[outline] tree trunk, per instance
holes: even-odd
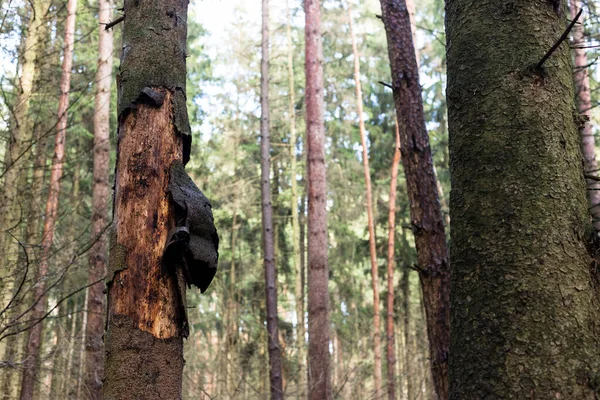
[[[292,18],[288,0],[286,3],[286,12],[288,19],[286,27],[287,45],[287,61],[289,89],[289,102],[288,106],[290,137],[290,167],[291,193],[290,206],[292,213],[292,235],[293,257],[295,272],[295,308],[297,323],[296,329],[297,345],[297,356],[300,367],[296,378],[297,390],[297,398],[302,399],[306,398],[305,388],[302,377],[306,369],[305,334],[304,305],[304,285],[303,271],[301,259],[300,230],[298,206],[297,163],[296,153],[297,143],[297,139],[295,105],[296,101],[293,57],[294,51],[291,32]]]
[[[406,267],[403,272],[402,280],[401,284],[403,297],[403,315],[404,331],[405,353],[405,372],[407,392],[408,399],[415,399],[415,364],[414,340],[415,332],[411,328],[411,303],[410,298],[411,294],[410,287],[410,270]]]
[[[193,283],[204,291],[212,279],[216,266],[218,237],[213,225],[210,205],[185,172],[182,166],[189,160],[191,141],[185,95],[186,72],[187,0],[169,0],[158,2],[126,0],[124,4],[123,51],[119,79],[117,162],[115,181],[114,222],[107,280],[108,292],[105,373],[105,379],[102,390],[103,398],[177,399],[182,397],[183,338],[187,336],[186,284]]]
[[[23,252],[15,237],[20,238],[18,233],[21,226],[21,220],[26,213],[24,205],[27,204],[25,197],[27,192],[23,186],[27,178],[26,165],[31,153],[33,125],[33,119],[29,114],[30,103],[36,88],[35,81],[40,68],[39,59],[45,48],[44,43],[47,33],[47,14],[50,2],[46,0],[35,0],[30,3],[31,7],[28,26],[21,59],[21,73],[18,83],[17,94],[13,108],[14,112],[5,157],[5,168],[3,172],[3,181],[0,208],[0,260],[1,264],[0,279],[0,309],[4,309],[11,302],[11,307],[0,318],[0,326],[4,325],[13,316],[18,314],[14,308],[19,306],[16,301],[11,301],[15,295],[15,277],[20,275],[18,260]],[[8,361],[13,360],[16,355],[16,336],[11,339],[0,341],[0,357]],[[1,387],[11,387],[6,383],[12,374],[10,370],[2,380]]]
[[[438,197],[437,185],[425,122],[420,83],[409,16],[405,0],[381,0],[383,19],[386,31],[392,75],[392,84],[400,130],[401,157],[405,173],[410,204],[411,219],[417,252],[418,266],[426,313],[432,373],[437,395],[442,399],[446,398],[448,390],[447,371],[447,362],[449,342],[449,292],[450,266],[444,228],[444,222]]]
[[[262,41],[261,50],[262,54],[261,61],[261,119],[260,123],[261,139],[261,167],[262,219],[264,263],[265,282],[269,364],[270,391],[272,399],[283,399],[281,350],[279,342],[277,299],[277,272],[275,262],[275,253],[273,223],[273,212],[271,200],[270,174],[271,172],[269,114],[269,98],[268,94],[269,86],[269,5],[268,0],[262,0]]]
[[[323,66],[323,54],[321,32],[320,0],[305,0],[305,22],[306,114],[307,175],[308,187],[308,313],[309,347],[308,352],[309,374],[309,398],[313,400],[329,400],[332,394],[331,387],[329,345],[330,340],[328,280],[329,276],[327,250],[326,172],[324,144],[325,140],[324,127]]]
[[[382,384],[382,367],[380,323],[379,296],[379,291],[378,286],[379,282],[376,249],[376,242],[374,220],[372,192],[367,143],[363,112],[362,89],[360,79],[360,59],[354,31],[352,14],[350,3],[348,3],[349,28],[352,45],[354,60],[354,77],[356,92],[356,97],[357,111],[359,122],[359,127],[362,149],[363,166],[365,181],[365,195],[368,220],[369,244],[371,271],[373,298],[373,337],[374,369],[375,398],[379,398],[381,394]]]
[[[69,0],[67,4],[67,19],[65,23],[64,50],[58,110],[58,120],[48,194],[48,198],[46,203],[45,216],[41,247],[41,252],[39,268],[36,274],[36,285],[34,291],[34,300],[35,304],[32,314],[32,319],[35,325],[31,328],[25,355],[25,369],[22,376],[20,400],[29,400],[33,398],[33,393],[38,371],[40,350],[42,338],[43,319],[46,309],[46,278],[48,274],[49,259],[53,243],[55,225],[57,221],[60,189],[60,181],[62,176],[64,159],[67,123],[67,112],[69,105],[69,96],[74,40],[75,23],[77,4],[77,0]]]
[[[394,284],[395,256],[395,230],[396,208],[396,194],[400,156],[399,126],[396,120],[395,129],[396,142],[394,156],[391,171],[391,177],[389,203],[388,224],[388,242],[387,265],[387,287],[388,291],[387,298],[387,331],[386,329],[387,337],[387,391],[389,400],[396,400],[396,382],[395,367],[396,361],[395,354],[394,311],[394,293],[395,289]]]
[[[81,332],[82,334],[78,336],[80,341],[78,344],[80,344],[79,355],[79,361],[77,375],[76,399],[81,399],[81,389],[84,377],[83,377],[85,358],[86,342],[86,338],[85,333],[87,329],[90,314],[88,310],[84,308],[82,313],[82,323]],[[85,296],[83,304],[84,307],[89,303],[89,287],[85,292]],[[93,398],[92,393],[89,388],[86,388],[86,398]]]
[[[473,7],[470,0],[447,1],[446,20],[448,47],[448,99],[451,165],[452,277],[452,339],[450,349],[450,399],[501,398],[556,398],[593,399],[598,395],[597,374],[599,366],[597,286],[588,248],[591,232],[581,161],[580,117],[574,112],[572,68],[568,44],[562,43],[539,70],[535,67],[565,30],[567,16],[550,2],[538,0],[510,4],[486,0]]]
[[[580,114],[591,118],[592,105],[590,87],[590,83],[588,73],[588,60],[585,49],[580,47],[585,45],[584,27],[581,16],[578,23],[573,28],[573,46],[575,70],[573,75],[575,86],[575,93],[577,106]],[[596,160],[595,149],[595,140],[591,123],[586,123],[581,130],[584,166],[584,170],[586,174],[598,176],[598,164]],[[600,182],[592,179],[587,179],[589,205],[594,227],[596,231],[600,231]],[[570,9],[571,17],[575,18],[581,6],[581,0],[570,0]]]
[[[104,283],[99,281],[106,275],[107,255],[108,249],[105,231],[109,223],[108,209],[110,198],[109,173],[110,153],[109,133],[110,129],[110,105],[112,73],[113,34],[111,29],[105,30],[102,24],[110,22],[112,11],[112,0],[99,0],[99,10],[98,67],[95,80],[97,84],[94,107],[95,111],[93,120],[94,128],[92,207],[92,216],[91,237],[94,243],[89,256],[89,267],[88,282],[93,285],[88,288],[87,317],[87,328],[85,334],[85,383],[87,398],[94,400],[101,399],[102,378],[104,373],[103,362],[103,341],[105,309]]]

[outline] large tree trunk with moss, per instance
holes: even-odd
[[[45,317],[47,295],[46,286],[49,264],[53,243],[55,226],[58,218],[58,214],[60,187],[64,164],[67,123],[67,113],[69,106],[69,97],[74,41],[76,11],[77,7],[77,0],[69,0],[67,4],[67,18],[65,23],[64,50],[58,108],[58,117],[57,130],[55,136],[54,153],[50,175],[50,181],[45,211],[44,227],[42,237],[40,263],[35,278],[35,285],[33,297],[34,305],[32,313],[33,326],[30,331],[25,354],[25,369],[22,376],[20,398],[22,400],[32,400],[39,368],[40,350],[42,343],[42,335],[43,321]]]
[[[576,24],[573,29],[574,64],[575,68],[573,76],[575,85],[575,95],[577,102],[579,113],[588,117],[591,117],[592,106],[590,86],[590,82],[588,74],[588,59],[586,54],[585,43],[584,27],[583,24]],[[586,124],[581,130],[584,167],[585,175],[598,176],[598,165],[595,152],[595,138],[591,124]],[[596,231],[600,231],[600,182],[594,179],[587,179],[589,205],[594,227]],[[570,0],[570,12],[571,18],[575,18],[581,7],[581,0]]]
[[[305,16],[306,122],[308,205],[308,320],[309,342],[308,350],[309,384],[309,398],[313,400],[327,400],[332,397],[329,348],[330,336],[328,279],[329,281],[327,238],[326,183],[323,80],[323,54],[321,32],[321,0],[304,0]]]
[[[271,187],[270,183],[271,163],[270,155],[269,98],[268,94],[269,86],[269,5],[268,0],[262,0],[261,88],[261,118],[260,122],[261,142],[261,183],[262,205],[262,225],[265,285],[269,363],[269,375],[271,400],[283,399],[281,348],[279,344],[279,338],[277,300],[277,277],[273,221],[273,209],[271,201]]]
[[[588,247],[591,230],[581,163],[580,118],[575,110],[570,52],[567,43],[562,43],[540,70],[534,67],[566,29],[565,10],[546,0],[509,3],[486,0],[473,5],[471,1],[455,0],[447,3],[446,14],[448,53],[448,90],[451,176],[452,266],[452,337],[450,351],[450,399],[503,398],[595,399],[598,394],[599,348],[597,283]]]
[[[93,168],[92,199],[92,217],[91,236],[94,243],[89,256],[89,268],[88,281],[92,286],[88,289],[87,316],[87,329],[85,333],[85,384],[88,398],[96,400],[101,398],[104,356],[103,351],[103,341],[105,308],[104,283],[99,281],[105,276],[106,271],[108,247],[105,233],[109,220],[108,209],[110,196],[109,175],[110,151],[109,133],[110,127],[110,106],[112,73],[113,34],[111,29],[104,29],[103,24],[110,22],[112,11],[112,0],[99,0],[99,7],[98,18],[100,24],[98,42],[98,67],[95,80],[97,84],[95,99],[94,126]]]
[[[191,141],[185,95],[186,72],[187,0],[149,1],[126,0],[124,4],[123,52],[118,81],[118,129],[113,228],[107,281],[108,289],[108,315],[105,339],[106,353],[103,398],[177,399],[182,397],[183,340],[188,334],[185,296],[186,284],[193,283],[204,291],[212,278],[216,264],[218,238],[212,222],[210,204],[185,173],[183,166],[189,159]]]
[[[410,206],[411,222],[417,252],[418,268],[426,314],[427,326],[430,345],[430,355],[432,374],[437,395],[441,399],[446,399],[448,390],[447,371],[447,362],[449,342],[449,298],[450,264],[445,235],[443,218],[438,196],[437,184],[425,122],[418,68],[411,29],[410,17],[405,0],[381,0],[382,15],[387,37],[392,76],[392,84],[397,117],[399,122],[401,158],[405,173]]]

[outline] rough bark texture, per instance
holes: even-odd
[[[387,287],[388,291],[387,298],[386,334],[387,342],[386,350],[387,356],[387,391],[389,400],[396,400],[396,382],[395,369],[396,359],[395,355],[394,310],[394,296],[395,290],[394,281],[395,259],[395,229],[396,207],[396,194],[400,156],[400,144],[398,123],[396,121],[395,130],[396,143],[391,172],[391,177],[389,201],[388,226],[388,241],[387,264]]]
[[[309,398],[313,400],[327,400],[331,398],[331,386],[329,344],[330,340],[328,280],[329,276],[327,254],[326,169],[325,163],[324,138],[323,55],[321,32],[320,0],[305,0],[305,22],[306,120],[308,203],[308,317],[309,343],[308,355],[309,371]]]
[[[198,281],[195,266],[204,251],[212,257],[216,251],[209,239],[215,230],[207,226],[208,241],[193,223],[204,220],[210,207],[200,194],[189,197],[194,185],[186,175],[182,165],[189,157],[190,136],[185,101],[185,70],[188,1],[184,0],[151,1],[126,0],[124,5],[123,52],[118,80],[119,96],[119,128],[118,132],[113,234],[111,238],[108,280],[108,320],[105,338],[106,352],[103,398],[179,399],[182,395],[183,339],[187,334],[187,319],[185,311],[185,280],[205,289],[206,282]],[[176,233],[168,233],[177,224]]]
[[[581,138],[577,128],[581,121],[575,110],[569,46],[564,42],[539,71],[532,68],[552,46],[567,26],[564,11],[557,12],[548,0],[512,2],[454,0],[446,3],[448,64],[448,100],[450,143],[452,247],[452,337],[450,349],[450,399],[592,399],[597,398],[599,369],[597,278],[586,245],[590,237],[589,216],[581,167]]]
[[[77,4],[77,0],[69,0],[67,4],[67,18],[65,23],[64,50],[60,88],[61,92],[58,105],[58,119],[50,178],[41,246],[40,264],[36,276],[36,285],[34,291],[34,298],[35,304],[32,314],[32,318],[35,324],[30,331],[25,356],[25,369],[22,376],[20,400],[32,400],[39,367],[39,359],[42,337],[43,318],[46,310],[46,279],[48,272],[48,260],[50,256],[53,243],[55,226],[58,214],[60,183],[63,171],[67,123],[67,112],[69,105],[69,96],[74,40],[75,23]]]
[[[108,249],[105,231],[109,221],[108,211],[110,196],[109,176],[110,150],[109,134],[110,126],[110,92],[112,76],[113,31],[104,29],[102,24],[110,22],[112,11],[112,0],[99,0],[98,18],[100,25],[98,43],[98,67],[95,80],[97,84],[95,100],[94,128],[92,207],[92,217],[91,234],[92,240],[96,240],[90,252],[88,280],[90,284],[98,281],[106,274]],[[104,283],[100,282],[89,287],[88,291],[87,314],[87,329],[85,333],[85,379],[86,397],[94,400],[101,399],[101,394],[104,356],[103,351],[103,342],[105,307]]]
[[[348,4],[349,27],[354,58],[354,79],[355,83],[357,111],[359,122],[359,131],[361,140],[363,164],[363,168],[365,180],[365,196],[368,221],[369,244],[373,298],[373,338],[374,370],[375,398],[379,398],[381,394],[382,384],[382,367],[381,344],[379,299],[379,290],[378,286],[379,282],[377,261],[376,246],[371,180],[369,164],[369,156],[367,146],[367,140],[363,112],[362,87],[360,80],[360,56],[353,27],[353,22],[350,4]]]
[[[262,0],[262,42],[261,49],[262,53],[261,62],[261,119],[260,123],[261,141],[261,178],[263,246],[266,300],[270,389],[271,399],[283,399],[281,348],[279,344],[279,338],[277,306],[277,275],[275,259],[275,251],[273,225],[273,209],[271,201],[271,189],[270,180],[271,164],[270,155],[269,98],[268,94],[269,86],[269,29],[268,25],[269,17],[268,9],[269,5],[268,0]]]
[[[392,74],[392,83],[397,116],[399,121],[402,163],[404,168],[410,205],[411,223],[413,230],[417,252],[419,274],[425,308],[430,347],[430,356],[433,380],[438,398],[445,399],[448,393],[447,364],[449,341],[449,299],[450,265],[443,220],[438,194],[430,147],[425,123],[419,75],[410,23],[409,13],[404,0],[381,0],[382,11],[388,42],[388,49]]]
[[[582,17],[579,20],[580,24],[575,25],[572,31],[573,39],[574,64],[575,68],[573,77],[575,85],[575,93],[577,106],[580,114],[591,118],[592,105],[590,87],[590,83],[588,73],[588,60],[585,48],[577,48],[585,45],[584,27]],[[595,140],[591,123],[586,123],[581,130],[584,167],[585,173],[591,175],[598,176],[598,164],[596,160],[595,149]],[[596,231],[600,231],[600,182],[590,179],[587,180],[588,192],[588,198],[590,210],[593,220],[593,224]],[[581,7],[581,0],[570,0],[570,10],[571,18],[575,18]]]

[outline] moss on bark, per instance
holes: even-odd
[[[590,275],[590,256],[586,247],[590,229],[581,161],[580,138],[574,106],[573,84],[568,44],[564,43],[547,61],[542,71],[532,71],[531,66],[538,62],[566,28],[566,19],[547,0],[500,2],[455,0],[447,2],[448,97],[452,188],[451,201],[452,240],[452,292],[450,363],[450,399],[541,398],[594,398],[594,379],[599,365],[597,290]]]

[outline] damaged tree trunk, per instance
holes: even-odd
[[[118,79],[118,114],[119,118],[113,228],[107,281],[108,295],[104,398],[178,399],[182,397],[183,339],[188,333],[185,299],[186,283],[198,286],[204,291],[212,279],[216,268],[218,240],[208,201],[195,186],[182,167],[189,159],[191,141],[185,95],[186,70],[187,0],[173,0],[149,2],[126,0],[124,4],[123,54]]]
[[[382,15],[387,37],[392,76],[392,84],[397,117],[399,121],[401,158],[405,173],[410,206],[411,222],[417,251],[418,267],[425,309],[430,348],[430,359],[433,379],[438,398],[446,400],[448,391],[447,362],[450,330],[449,305],[450,264],[442,214],[438,196],[437,183],[434,171],[430,145],[425,123],[421,89],[408,9],[405,0],[381,0]]]

